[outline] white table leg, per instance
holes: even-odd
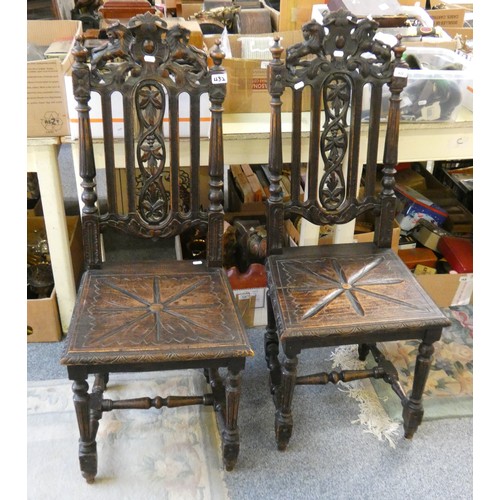
[[[71,255],[69,245],[69,241],[58,161],[59,143],[30,145],[28,140],[28,170],[37,173],[42,201],[47,237],[50,253],[55,287],[61,321],[62,330],[66,333],[68,329],[76,298],[76,288]]]

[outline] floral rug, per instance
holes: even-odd
[[[80,473],[78,458],[78,430],[72,399],[71,381],[66,380],[28,382],[27,474],[28,500],[64,499],[149,500],[153,499],[178,500],[223,500],[228,498],[224,481],[219,437],[214,413],[209,407],[194,406],[143,410],[117,410],[103,414],[97,436],[98,456],[98,473],[94,484],[88,485]],[[207,391],[203,373],[194,370],[141,374],[111,374],[107,394],[109,398],[122,399],[133,397],[199,394]]]
[[[444,330],[440,341],[434,344],[435,350],[432,364],[424,395],[424,420],[445,418],[468,417],[473,415],[473,306],[459,306],[442,310],[453,324]],[[355,422],[363,425],[366,431],[374,434],[381,439],[387,439],[391,446],[395,445],[394,438],[402,421],[402,408],[400,400],[387,383],[373,379],[353,382],[346,384],[341,383],[339,388],[357,400],[360,406],[359,418]],[[411,391],[416,355],[418,351],[419,341],[402,341],[380,344],[379,348],[398,370],[400,381],[406,392]],[[368,357],[366,362],[360,362],[357,358],[357,346],[345,346],[337,349],[332,355],[335,368],[363,369],[375,366],[372,356]]]

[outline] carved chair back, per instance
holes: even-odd
[[[267,207],[268,225],[268,253],[279,253],[283,243],[283,220],[296,214],[317,225],[346,223],[369,211],[375,213],[375,243],[382,247],[390,247],[393,220],[395,213],[394,179],[398,143],[400,94],[406,85],[407,65],[402,59],[404,49],[399,42],[392,47],[376,38],[377,23],[369,18],[359,19],[346,10],[326,13],[322,24],[313,20],[303,26],[304,41],[287,48],[285,63],[281,58],[283,50],[277,37],[271,49],[273,58],[268,67],[268,86],[271,97],[270,163],[271,177],[270,196]],[[290,169],[291,186],[290,201],[283,202],[280,178],[283,169],[282,112],[282,96],[291,92],[292,106]],[[379,163],[379,143],[384,127],[385,135],[381,188],[377,188],[377,167]],[[382,93],[385,85],[390,91],[387,119],[382,120]],[[303,132],[309,132],[309,149],[302,154],[301,145]],[[301,166],[307,164],[305,191],[301,197]],[[362,125],[368,128],[368,139],[365,146],[361,137]],[[309,113],[310,129],[304,129],[303,113]],[[359,189],[363,162],[364,166],[363,190]],[[305,89],[310,89],[310,101],[305,103]]]
[[[170,237],[197,226],[207,232],[206,260],[209,265],[222,265],[223,192],[222,104],[226,90],[222,63],[224,56],[217,43],[210,55],[213,63],[209,66],[206,54],[189,43],[189,31],[179,26],[169,28],[164,20],[148,12],[132,18],[126,26],[117,22],[108,28],[108,43],[101,48],[92,50],[88,65],[88,52],[79,40],[74,48],[73,85],[79,120],[80,173],[83,191],[82,219],[86,267],[91,268],[101,267],[100,233],[107,229],[119,230],[138,237],[155,239]],[[100,204],[97,199],[95,154],[89,112],[97,94],[101,104],[103,125],[104,162],[107,204]],[[210,127],[207,158],[209,186],[202,186],[200,181],[201,155],[201,111],[210,100]],[[117,139],[113,123],[123,121],[123,141]],[[180,126],[189,126],[186,141],[180,141]],[[126,174],[123,188],[117,180],[117,168]],[[123,147],[124,164],[118,164],[118,147]],[[189,159],[181,167],[181,151]],[[105,213],[101,213],[99,205],[107,206]]]

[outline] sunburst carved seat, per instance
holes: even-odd
[[[222,263],[223,211],[223,168],[222,105],[225,94],[225,73],[222,63],[224,56],[217,43],[211,53],[212,67],[208,70],[207,55],[189,44],[189,32],[180,27],[168,28],[165,21],[147,12],[132,18],[127,26],[115,24],[108,28],[109,43],[89,55],[79,39],[74,47],[73,86],[79,118],[80,174],[82,178],[82,224],[86,269],[80,287],[61,362],[67,366],[69,378],[73,381],[74,401],[80,433],[79,457],[82,474],[91,483],[97,474],[96,436],[102,413],[110,410],[174,407],[196,404],[212,406],[218,416],[225,468],[231,471],[239,453],[239,434],[237,422],[241,375],[247,357],[253,354]],[[140,372],[179,369],[202,369],[211,387],[206,394],[188,396],[154,395],[119,401],[105,398],[106,384],[114,372]],[[101,233],[116,232],[123,239],[132,236],[157,242],[174,237],[196,227],[206,234],[206,259],[202,261],[181,261],[165,258],[133,259],[129,262],[106,262],[102,255]],[[91,93],[101,98],[104,136],[104,166],[106,185],[105,203],[98,203],[96,165],[90,118]],[[189,111],[188,174],[180,158],[180,101],[187,98]],[[125,166],[119,165],[114,155],[118,146],[114,136],[115,101],[113,95],[121,97],[124,136]],[[201,99],[207,94],[211,104],[210,133],[207,158],[201,158]],[[125,169],[125,189],[119,186],[117,167]],[[203,186],[202,161],[208,166],[208,178]],[[95,375],[92,389],[89,394],[88,375]],[[120,189],[125,192],[125,203],[118,203]]]
[[[278,449],[286,449],[292,432],[292,403],[296,385],[335,383],[370,377],[381,378],[390,384],[402,402],[405,436],[410,439],[421,422],[423,414],[422,397],[433,351],[433,343],[440,339],[442,328],[450,323],[429,297],[391,247],[391,241],[395,211],[394,175],[397,158],[400,95],[407,82],[407,67],[402,58],[404,51],[399,40],[392,46],[375,38],[377,23],[368,18],[360,19],[345,10],[335,12],[326,12],[322,22],[312,21],[303,26],[304,42],[287,48],[285,63],[281,58],[283,50],[277,38],[271,50],[273,58],[268,68],[268,87],[271,97],[270,168],[271,174],[270,197],[267,202],[267,269],[269,321],[265,341],[266,358],[270,372],[270,384],[276,407],[275,426]],[[298,217],[317,225],[344,225],[369,212],[373,215],[375,234],[374,243],[340,242],[332,245],[285,247],[285,220]],[[298,356],[303,349],[358,344],[361,360],[371,352],[378,364],[373,370],[324,372],[298,376]],[[377,347],[377,343],[402,339],[420,339],[412,391],[407,396],[399,382],[396,369]],[[293,105],[290,159],[291,199],[284,203],[280,183],[283,167],[283,155],[281,98],[290,92]],[[383,86],[389,86],[390,96],[386,120],[381,119]],[[300,195],[302,162],[307,164],[304,197]],[[309,151],[300,151],[303,132],[309,133]],[[368,141],[361,140],[361,126],[368,128]],[[370,120],[362,124],[366,109]],[[303,123],[310,122],[310,128],[303,131]],[[307,107],[303,105],[308,94]]]

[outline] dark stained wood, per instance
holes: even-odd
[[[268,67],[268,87],[270,95],[271,123],[269,157],[271,177],[270,196],[267,201],[267,244],[268,322],[265,338],[266,359],[270,373],[270,389],[276,405],[275,428],[277,447],[285,450],[293,431],[292,404],[295,385],[325,384],[371,377],[388,382],[402,402],[405,437],[411,438],[421,422],[423,414],[422,397],[430,365],[434,342],[440,339],[442,329],[450,322],[420,286],[406,266],[390,247],[395,208],[394,178],[397,158],[400,94],[406,84],[407,66],[402,59],[404,48],[398,42],[393,48],[374,38],[378,24],[369,18],[359,19],[346,10],[326,13],[322,23],[311,21],[303,26],[304,41],[287,48],[284,63],[278,37],[271,49],[272,59]],[[298,215],[317,225],[346,223],[367,212],[373,212],[375,223],[375,242],[284,248],[284,219]],[[298,357],[303,349],[358,344],[360,360],[372,353],[378,365],[370,370],[344,370],[298,376]],[[307,161],[307,195],[302,202],[293,187],[290,201],[284,201],[280,183],[283,166],[281,128],[281,98],[285,92],[293,93],[291,185],[298,186],[301,162]],[[415,370],[413,388],[410,396],[404,393],[394,365],[382,355],[375,343],[418,338],[421,342]],[[390,93],[383,159],[381,189],[376,184],[382,89],[386,85]],[[300,150],[302,97],[307,86],[311,93],[310,110],[311,126],[307,158],[301,158]],[[369,130],[363,190],[358,194],[362,166],[359,159],[365,156],[361,148],[360,134],[363,116],[367,116]],[[371,87],[371,98],[364,99],[363,88]],[[365,113],[364,102],[369,106],[369,113]],[[281,348],[283,361],[278,360]]]
[[[239,450],[239,433],[237,423],[242,371],[247,357],[253,355],[226,273],[222,267],[223,193],[222,105],[226,89],[222,64],[224,56],[218,43],[211,52],[212,65],[209,70],[206,55],[188,43],[189,32],[179,26],[169,29],[163,19],[148,13],[132,17],[127,26],[117,23],[108,28],[109,43],[89,54],[79,39],[74,48],[73,85],[79,117],[80,172],[83,190],[82,222],[86,271],[82,279],[61,362],[67,366],[69,378],[73,381],[74,401],[80,434],[79,458],[82,475],[90,484],[98,473],[96,440],[102,412],[123,409],[153,409],[198,404],[212,406],[219,418],[224,466],[228,471],[235,467]],[[207,256],[205,261],[136,261],[114,264],[103,262],[101,248],[101,232],[118,231],[140,238],[156,240],[172,237],[199,227],[207,234]],[[140,372],[199,368],[207,374],[213,392],[199,395],[151,395],[123,400],[111,400],[104,397],[110,375],[116,372]],[[100,204],[97,196],[96,169],[89,116],[91,91],[100,94],[103,104],[107,203]],[[179,96],[186,92],[191,100],[191,157],[189,193],[183,197],[185,186],[179,158]],[[115,92],[122,94],[126,165],[116,165],[110,95]],[[206,93],[210,96],[212,117],[208,158],[200,158],[200,96]],[[126,168],[127,209],[118,211],[116,167]],[[202,207],[199,175],[202,162],[209,166],[209,204]],[[90,374],[95,376],[91,393],[87,380]],[[217,371],[222,368],[228,370],[224,380]],[[168,128],[165,134],[164,122],[168,117]]]

